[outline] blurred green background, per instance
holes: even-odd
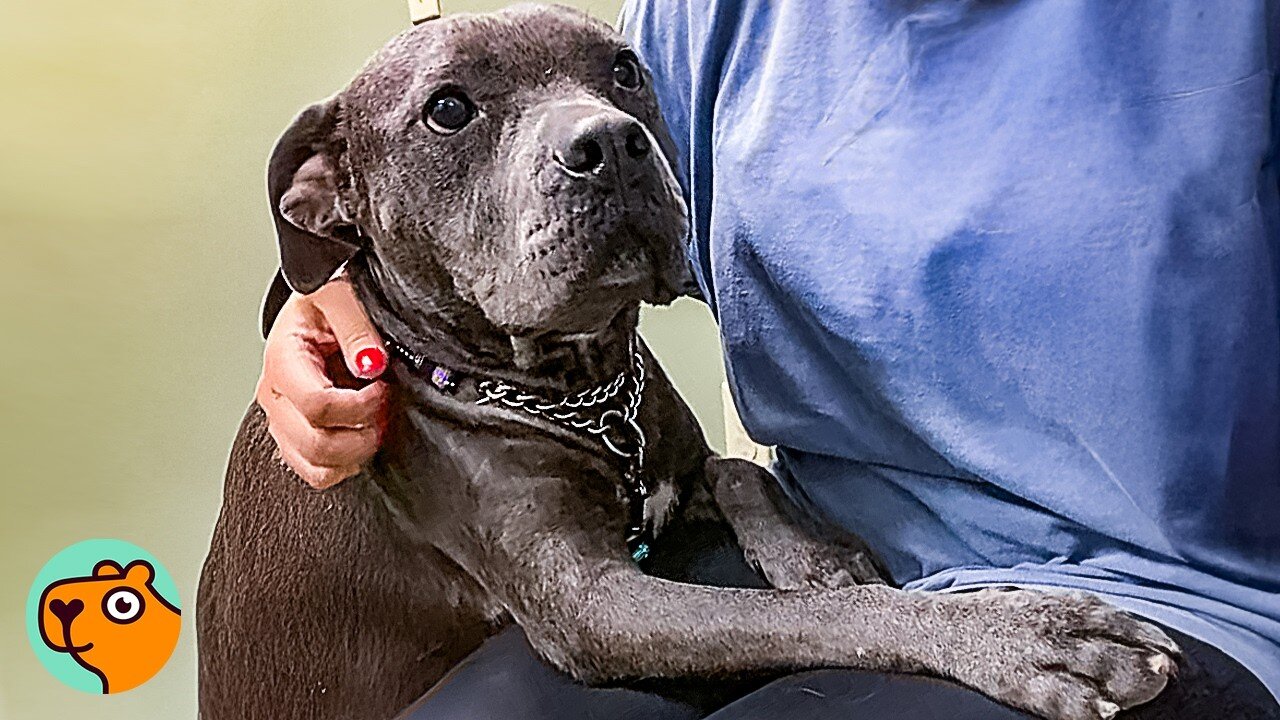
[[[226,453],[257,376],[262,342],[257,333],[259,299],[274,268],[274,245],[263,190],[264,159],[277,135],[300,108],[337,90],[385,40],[408,24],[404,0],[336,1],[223,0],[213,3],[150,0],[23,2],[0,3],[0,231],[5,257],[0,266],[0,378],[0,437],[4,476],[0,507],[0,718],[178,718],[195,716],[194,588],[219,503]],[[31,582],[47,559],[74,541],[108,536],[140,544],[162,559],[177,581],[185,614],[183,635],[172,663],[150,683],[120,696],[85,696],[60,684],[39,665],[25,638],[23,604]],[[714,444],[723,441],[719,390],[722,372],[714,326],[702,305],[684,302],[646,314],[644,333],[701,417]],[[493,9],[506,3],[445,0],[445,12]],[[609,20],[616,17],[618,1],[574,2]]]

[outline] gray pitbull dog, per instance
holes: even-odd
[[[486,15],[458,15],[412,28],[392,40],[340,94],[303,112],[280,140],[270,163],[269,184],[285,278],[296,291],[313,291],[344,264],[372,318],[397,352],[388,376],[395,395],[384,447],[364,473],[328,491],[312,491],[280,462],[259,408],[249,409],[231,453],[223,505],[200,583],[198,609],[200,704],[202,718],[375,718],[396,715],[500,627],[517,622],[542,658],[587,684],[617,684],[667,678],[729,679],[829,666],[925,673],[957,681],[1014,706],[1066,720],[1106,717],[1156,697],[1174,671],[1178,650],[1164,633],[1093,598],[1016,590],[947,594],[903,592],[882,584],[857,541],[795,515],[765,470],[744,462],[713,458],[690,412],[635,334],[639,305],[670,302],[688,287],[685,207],[667,159],[674,157],[646,72],[610,27],[572,9],[526,6]],[[645,573],[663,558],[663,532],[696,518],[723,523],[764,580],[755,587],[714,587]]]

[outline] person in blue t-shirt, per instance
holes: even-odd
[[[632,0],[623,11],[622,28],[648,66],[679,152],[677,161],[692,215],[691,262],[720,327],[734,400],[753,439],[777,447],[779,480],[797,506],[840,523],[869,542],[904,588],[948,592],[993,585],[1084,590],[1168,628],[1187,652],[1181,680],[1134,718],[1278,718],[1280,689],[1280,186],[1275,166],[1279,131],[1280,3],[880,1]],[[382,345],[348,289],[337,283],[319,297],[289,299],[270,337],[259,395],[287,461],[308,481],[323,487],[350,476],[377,446],[376,429],[324,428],[292,409],[298,397],[324,398],[349,418],[373,418],[383,402],[381,382],[358,391],[335,389],[323,376],[321,338],[333,338],[358,374],[377,375]],[[580,689],[533,660],[521,638],[502,634],[422,701],[414,717],[692,717],[693,708],[655,693]],[[779,680],[712,714],[716,718],[1024,718],[954,685],[913,677],[826,670]]]

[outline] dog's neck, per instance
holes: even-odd
[[[449,292],[406,288],[373,260],[352,263],[347,270],[360,298],[375,325],[391,339],[453,371],[500,380],[519,386],[551,393],[567,393],[608,381],[630,367],[630,350],[638,320],[638,307],[625,309],[608,326],[596,332],[557,336],[513,337],[489,322],[480,310]],[[448,287],[448,278],[441,276],[435,288]]]

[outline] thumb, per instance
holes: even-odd
[[[387,367],[388,357],[384,344],[357,297],[351,284],[344,279],[339,278],[331,281],[315,293],[315,306],[327,320],[340,347],[343,359],[349,371],[356,377],[364,379],[374,379],[381,375]]]

